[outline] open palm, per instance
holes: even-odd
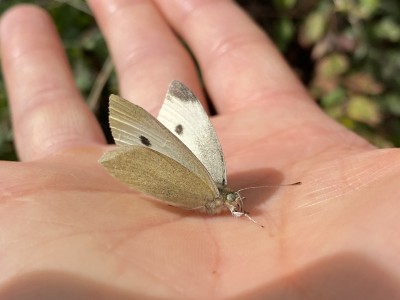
[[[197,95],[202,96],[193,62],[172,32],[170,26],[185,39],[199,62],[207,89],[219,114],[212,119],[223,148],[227,163],[229,185],[234,189],[263,184],[275,185],[303,181],[301,186],[253,190],[246,192],[245,208],[266,228],[261,228],[245,218],[237,219],[227,214],[212,216],[170,207],[129,189],[112,178],[97,162],[100,156],[109,149],[94,116],[89,112],[75,86],[52,22],[41,10],[31,6],[16,7],[3,17],[1,25],[1,44],[3,67],[9,93],[16,142],[21,162],[0,162],[0,251],[0,299],[233,299],[237,298],[284,299],[395,299],[400,297],[399,278],[400,248],[399,235],[398,182],[400,154],[396,149],[378,150],[325,116],[312,101],[266,36],[231,1],[149,1],[91,0],[90,4],[108,42],[120,81],[122,95],[156,114],[170,81],[179,79],[191,87]]]

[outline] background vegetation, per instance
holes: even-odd
[[[332,117],[345,126],[361,135],[379,147],[400,147],[400,0],[236,0],[240,5],[269,33],[321,107]],[[106,116],[106,105],[108,94],[117,91],[117,85],[105,43],[85,2],[81,0],[50,0],[34,1],[9,0],[0,2],[0,13],[17,3],[34,3],[46,9],[54,19],[60,33],[75,75],[77,85],[88,100],[88,104],[98,116],[105,129],[107,127]],[[7,97],[2,76],[0,79],[0,159],[11,160],[16,159],[12,141],[13,140],[7,105]]]

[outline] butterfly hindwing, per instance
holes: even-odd
[[[215,183],[220,186],[226,186],[227,182],[226,175],[226,168],[222,149],[220,143],[213,127],[209,119],[200,102],[190,89],[180,82],[175,80],[171,83],[163,105],[157,119],[187,146],[201,162],[209,172]]]
[[[175,206],[193,209],[204,207],[206,203],[213,200],[216,196],[211,186],[207,184],[195,174],[188,169],[171,158],[159,152],[146,147],[138,146],[122,146],[105,153],[100,160],[100,163],[117,179],[130,187],[148,194]]]

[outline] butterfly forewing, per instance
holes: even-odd
[[[209,173],[200,161],[182,142],[154,117],[142,108],[116,95],[110,95],[109,117],[110,125],[113,137],[118,146],[140,146],[146,149],[150,149],[165,155],[189,170],[213,190],[215,195],[219,194],[218,189]]]
[[[152,149],[140,146],[124,146],[105,153],[99,161],[116,179],[137,190],[144,192],[168,203],[172,205],[190,209],[194,209],[202,207],[208,202],[213,200],[216,196],[211,186],[207,184],[195,174],[188,169],[171,158]]]
[[[171,83],[163,105],[157,119],[187,146],[196,156],[202,163],[209,172],[215,183],[220,186],[224,186],[227,184],[226,175],[226,168],[222,150],[220,143],[213,127],[209,119],[200,102],[192,92],[183,84],[176,80]]]

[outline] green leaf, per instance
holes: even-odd
[[[320,60],[320,61],[317,67],[318,74],[325,77],[334,77],[344,73],[348,70],[349,66],[349,62],[348,58],[344,55],[340,54],[332,54],[328,56],[327,56]]]
[[[273,2],[275,7],[279,9],[280,10],[284,10],[284,11],[292,9],[297,3],[297,0],[274,0]]]
[[[341,120],[342,117],[343,119],[344,114],[344,110],[342,106],[334,106],[332,107],[326,108],[325,111],[330,117],[337,120]]]
[[[93,75],[92,77],[91,71],[87,63],[84,59],[76,59],[75,64],[74,62],[73,70],[75,81],[76,84],[81,91],[88,91],[91,87],[94,80]]]
[[[356,10],[358,17],[366,19],[367,18],[368,18],[376,12],[380,4],[380,0],[359,0],[358,3],[358,7],[357,5]]]
[[[378,104],[372,99],[365,96],[359,95],[351,96],[349,101],[347,104],[347,113],[350,118],[354,120],[359,121],[371,125],[375,125],[379,123],[381,119],[381,115]]]
[[[295,28],[292,20],[291,20],[287,18],[283,18],[280,20],[278,20],[275,26],[275,41],[277,45],[281,51],[285,51],[288,45],[293,39],[294,34],[295,32]]]
[[[326,17],[324,13],[320,11],[316,11],[308,15],[303,23],[300,28],[299,37],[299,41],[301,45],[306,46],[310,46],[314,44],[318,41],[324,36],[326,29]]]
[[[353,93],[362,94],[366,94],[377,95],[382,93],[383,89],[383,87],[381,83],[375,80],[372,75],[365,72],[358,72],[350,75],[351,76],[346,77],[344,83],[348,90],[352,91]]]
[[[394,94],[389,94],[384,97],[385,106],[389,112],[395,115],[400,116],[400,95],[398,94],[396,94],[392,93]]]
[[[336,88],[325,95],[321,98],[321,105],[326,108],[331,108],[339,105],[343,103],[346,97],[346,91],[340,87],[338,87]]]
[[[392,42],[396,42],[400,40],[400,24],[396,23],[392,18],[388,17],[383,19],[379,22],[373,27],[374,31],[374,33],[378,38],[388,40]]]

